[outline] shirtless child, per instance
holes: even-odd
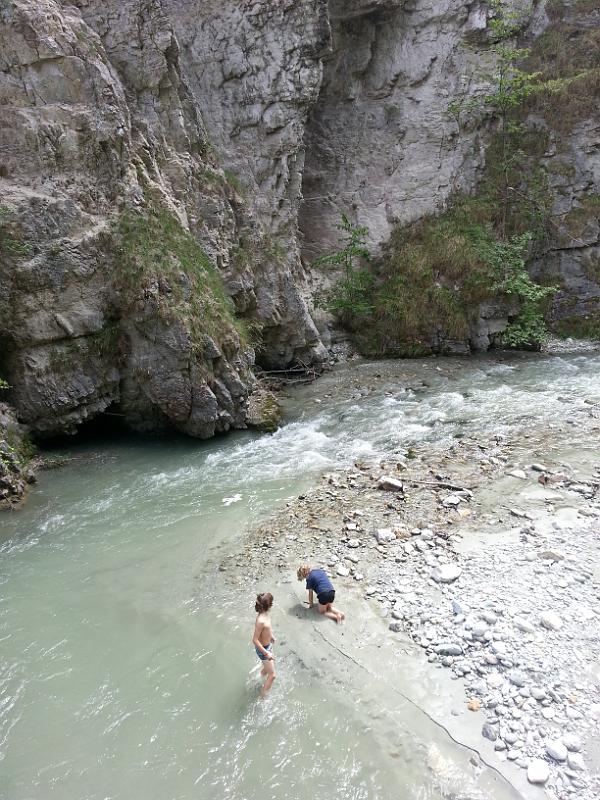
[[[271,687],[276,677],[272,647],[275,641],[272,630],[271,621],[269,613],[273,603],[273,595],[267,592],[257,595],[255,606],[257,616],[253,638],[253,642],[257,656],[263,664],[260,675],[266,676],[266,680],[261,690],[261,696],[264,697]]]
[[[318,602],[318,612],[334,620],[338,623],[345,619],[345,614],[332,606],[335,596],[335,591],[333,585],[326,572],[322,569],[316,569],[306,565],[301,565],[297,571],[297,577],[299,581],[306,580],[306,588],[309,594],[309,598],[308,603],[309,607],[313,607],[313,594],[316,593]]]

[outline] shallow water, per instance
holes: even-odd
[[[229,588],[214,564],[235,546],[244,526],[304,489],[319,472],[363,458],[423,448],[444,450],[456,437],[475,435],[482,429],[504,436],[567,425],[569,410],[600,398],[599,355],[370,363],[336,371],[287,400],[288,423],[274,435],[237,434],[208,443],[118,438],[107,442],[73,442],[68,466],[43,474],[23,510],[0,518],[0,796],[3,800],[107,798],[209,798],[301,800],[320,794],[332,800],[443,797],[439,774],[425,766],[433,744],[444,749],[443,735],[426,732],[415,741],[411,718],[377,723],[377,693],[362,704],[347,691],[356,677],[349,672],[344,683],[319,674],[286,639],[285,607],[277,610],[279,682],[266,702],[257,701],[256,659],[249,643],[254,619],[252,599],[259,587]],[[501,789],[471,788],[463,796],[505,797]]]

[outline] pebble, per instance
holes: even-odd
[[[498,736],[497,732],[494,726],[488,723],[484,723],[482,727],[482,736],[487,739],[493,742],[497,740]]]
[[[509,671],[508,676],[509,681],[514,685],[518,687],[522,687],[527,683],[527,678],[525,674],[518,670],[514,669]]]
[[[397,540],[395,534],[391,528],[385,528],[376,530],[375,537],[378,543],[386,543]]]
[[[532,633],[535,629],[534,625],[525,619],[521,617],[515,617],[513,621],[516,628],[523,632]]]
[[[491,645],[491,649],[499,656],[504,656],[508,653],[508,648],[507,644],[503,641],[493,641]]]
[[[385,491],[404,492],[404,487],[403,483],[399,480],[389,476],[383,476],[378,480],[377,484],[377,488]]]
[[[438,655],[451,656],[458,656],[463,654],[463,649],[460,644],[454,643],[441,643],[435,647],[435,651]]]
[[[573,752],[569,752],[567,756],[567,762],[570,769],[578,771],[582,771],[585,770],[585,763],[580,753]]]
[[[498,673],[492,673],[487,679],[488,686],[492,688],[500,688],[504,684],[504,680],[502,676]]]
[[[548,740],[546,743],[546,754],[556,761],[561,762],[566,761],[568,752],[566,746],[559,740]]]
[[[457,615],[463,615],[463,617],[465,613],[465,609],[463,606],[460,602],[456,600],[452,600],[452,609],[454,614]]]
[[[527,768],[527,778],[530,783],[535,784],[544,784],[548,781],[550,774],[548,763],[540,759],[533,759],[529,764]]]
[[[543,560],[550,560],[556,562],[564,560],[565,558],[564,554],[558,551],[552,550],[545,550],[539,553],[539,558]]]
[[[521,479],[521,480],[525,480],[527,479],[527,475],[526,474],[523,470],[519,469],[516,469],[509,472],[508,473],[509,476]]]
[[[442,504],[445,507],[456,507],[462,502],[462,498],[456,494],[452,494],[447,496],[447,497],[443,499]]]
[[[342,565],[338,565],[336,569],[336,574],[341,577],[347,577],[351,574],[349,568]]]
[[[452,583],[460,577],[462,570],[457,564],[443,564],[434,568],[431,573],[431,578],[437,583]]]
[[[558,630],[563,627],[563,622],[561,618],[555,613],[550,611],[545,613],[541,615],[540,620],[541,625],[545,628],[551,630]]]
[[[582,747],[582,743],[580,738],[574,734],[567,733],[563,736],[562,740],[564,744],[569,751],[575,752],[579,752]]]

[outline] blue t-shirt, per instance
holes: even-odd
[[[334,588],[331,581],[323,569],[313,569],[309,574],[307,578],[306,585],[307,590],[313,590],[318,595],[324,592],[333,590]]]

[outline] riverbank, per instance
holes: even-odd
[[[288,605],[296,596],[296,617],[313,622],[311,633],[327,636],[326,653],[336,648],[363,666],[369,681],[394,684],[404,698],[477,754],[471,767],[475,774],[484,762],[497,770],[525,797],[537,797],[541,786],[550,798],[574,797],[592,800],[600,790],[597,776],[600,672],[600,542],[598,538],[600,466],[595,447],[600,431],[600,398],[582,396],[576,386],[568,387],[537,413],[528,407],[520,420],[498,418],[488,428],[429,436],[427,442],[378,458],[362,458],[345,469],[324,473],[320,483],[250,533],[244,548],[220,565],[233,579],[240,564],[259,586],[274,586]],[[300,561],[326,566],[334,576],[340,608],[369,621],[366,639],[355,626],[322,626],[297,605],[304,593],[292,578]],[[399,403],[410,389],[405,384],[383,390],[381,373],[374,369],[342,389],[358,399],[382,391]]]

